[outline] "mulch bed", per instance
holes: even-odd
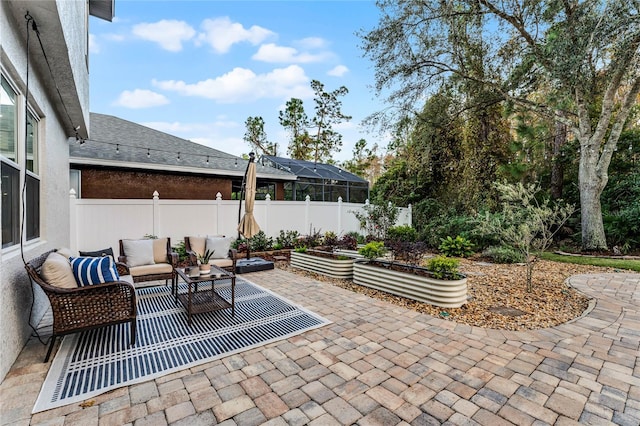
[[[464,324],[486,328],[512,330],[528,330],[552,327],[579,317],[588,307],[589,299],[566,284],[565,280],[572,275],[592,273],[611,273],[616,269],[539,260],[536,262],[533,273],[533,292],[526,292],[526,271],[524,265],[496,264],[485,262],[480,259],[461,259],[460,271],[468,276],[468,293],[470,297],[468,303],[459,308],[442,308],[356,285],[352,281],[335,279],[282,265],[280,267],[294,273],[312,277],[317,280],[330,283],[339,287],[379,299],[423,313]]]

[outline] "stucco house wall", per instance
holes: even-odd
[[[89,103],[88,72],[86,64],[87,6],[86,2],[48,1],[19,1],[3,0],[0,4],[0,49],[2,74],[16,86],[21,94],[26,94],[26,21],[24,17],[27,10],[37,23],[54,76],[54,82],[43,58],[43,54],[35,34],[31,31],[29,46],[29,104],[40,120],[38,145],[40,189],[40,237],[25,243],[21,254],[20,245],[5,247],[0,252],[0,361],[0,381],[4,378],[32,332],[28,322],[37,325],[50,304],[39,288],[34,288],[34,295],[23,264],[23,257],[27,261],[50,249],[69,245],[69,171],[69,136],[75,136],[74,126],[80,126],[79,134],[87,136]],[[22,102],[17,108],[25,110]]]

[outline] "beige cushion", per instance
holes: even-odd
[[[68,259],[71,257],[75,257],[78,255],[74,253],[73,252],[73,251],[68,248],[64,247],[57,249],[57,253],[61,254],[62,255]]]
[[[157,274],[162,274],[171,273],[173,269],[170,263],[161,263],[159,264],[147,265],[132,267],[130,268],[130,272],[133,277],[137,276]]]
[[[47,257],[41,268],[41,276],[48,284],[63,288],[77,288],[78,286],[76,281],[68,258],[56,252],[52,252]]]
[[[153,240],[153,244],[154,262],[157,263],[168,263],[167,242],[167,238],[161,238]]]
[[[222,238],[218,237],[207,237],[206,244],[206,249],[214,252],[213,253],[212,259],[224,259],[228,258],[229,249],[233,240],[233,237]]]
[[[233,261],[231,259],[227,258],[225,259],[211,259],[209,263],[209,264],[214,265],[220,267],[229,267],[233,265]]]
[[[155,263],[154,259],[153,240],[149,239],[145,239],[141,240],[122,240],[124,253],[127,259],[127,264],[129,267],[133,267],[145,265],[152,265]]]
[[[199,256],[203,255],[205,249],[206,237],[189,237],[189,241],[191,250],[192,251],[198,256]]]

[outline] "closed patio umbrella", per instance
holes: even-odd
[[[250,239],[260,231],[260,228],[253,214],[256,190],[256,165],[254,162],[254,155],[251,153],[246,173],[245,184],[245,212],[239,224],[237,229],[245,238]],[[249,249],[247,246],[247,258],[249,258]]]

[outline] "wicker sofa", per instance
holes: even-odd
[[[53,315],[53,333],[44,362],[48,362],[57,337],[69,334],[121,323],[130,323],[131,345],[135,345],[136,335],[137,301],[133,283],[125,281],[130,272],[125,264],[116,264],[122,281],[116,281],[82,287],[62,287],[53,284],[44,279],[42,272],[42,268],[50,254],[57,250],[50,250],[26,263],[25,268],[32,281],[40,286],[50,301]]]

